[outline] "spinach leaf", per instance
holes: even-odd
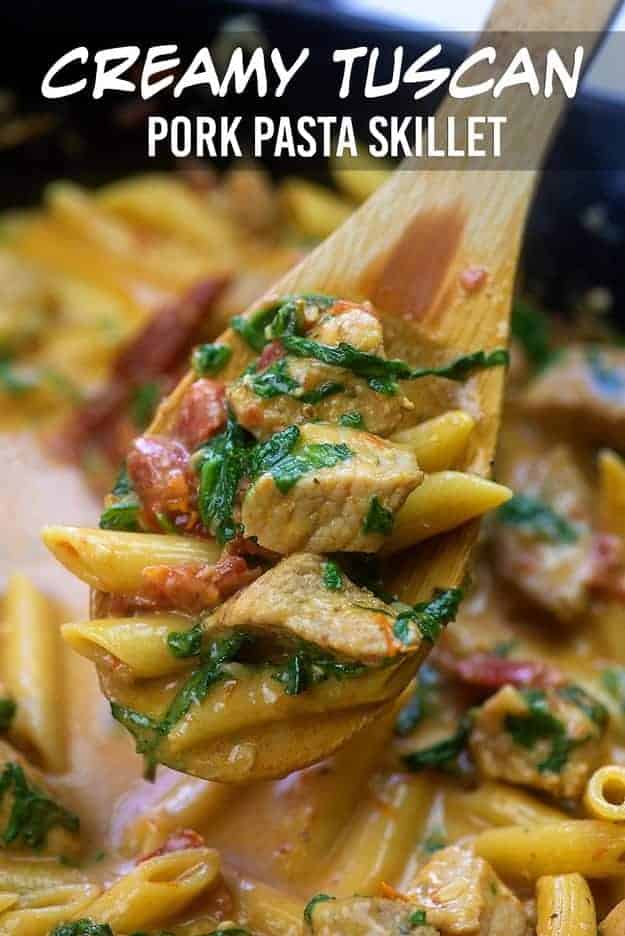
[[[414,927],[415,926],[425,925],[427,921],[426,916],[426,911],[420,909],[415,911],[409,916],[408,921],[409,924]]]
[[[366,668],[364,664],[356,662],[339,660],[329,654],[323,654],[320,649],[311,646],[299,650],[290,657],[274,674],[273,678],[283,685],[285,693],[289,695],[298,695],[310,687],[331,678],[339,679],[361,675]]]
[[[252,350],[260,353],[263,349],[268,340],[265,336],[265,329],[272,321],[279,307],[275,303],[261,308],[248,316],[236,316],[232,318],[230,324],[232,329],[239,334]]]
[[[314,443],[302,446],[296,453],[288,455],[273,465],[271,472],[275,485],[282,494],[286,493],[307,473],[325,468],[332,467],[350,458],[353,454],[346,444]]]
[[[14,700],[10,698],[0,698],[0,733],[6,732],[9,728],[17,710],[17,706]]]
[[[288,373],[288,362],[286,358],[281,358],[259,374],[255,374],[249,378],[251,388],[256,395],[264,399],[269,399],[284,395],[293,396],[295,391],[299,390],[300,384]]]
[[[196,464],[200,472],[200,480],[198,498],[198,508],[203,525],[216,536],[218,543],[222,544],[234,538],[239,528],[233,518],[234,504],[239,484],[246,472],[250,438],[246,432],[229,416],[226,429],[199,450],[199,457]]]
[[[105,508],[100,517],[99,526],[101,529],[122,531],[129,532],[136,532],[140,530],[139,521],[139,517],[140,505],[137,496],[132,493]]]
[[[38,383],[35,377],[20,371],[14,367],[10,357],[5,357],[0,360],[0,391],[4,392],[8,395],[16,398],[20,397],[35,389]]]
[[[368,590],[385,603],[389,604],[396,600],[394,596],[385,589],[382,579],[381,567],[379,558],[375,554],[359,553],[346,553],[341,556],[342,567],[350,579],[359,586]]]
[[[384,507],[379,500],[374,494],[370,502],[368,511],[363,522],[363,533],[379,533],[383,535],[387,535],[391,533],[393,527],[394,519],[393,512]]]
[[[435,768],[448,771],[456,769],[458,756],[465,751],[470,733],[471,723],[470,718],[466,717],[461,720],[456,733],[428,747],[408,753],[402,756],[402,761],[409,770],[415,772],[430,768]]]
[[[191,361],[191,365],[195,373],[200,377],[213,376],[220,372],[226,365],[232,357],[232,349],[227,345],[216,343],[206,343],[196,347],[192,353]]]
[[[465,380],[474,373],[485,368],[502,365],[508,363],[508,352],[504,349],[497,349],[491,352],[479,351],[461,356],[448,364],[432,368],[414,368],[400,360],[389,360],[360,350],[349,344],[342,342],[335,346],[323,344],[307,338],[295,335],[285,335],[282,340],[285,349],[294,356],[314,358],[332,366],[344,368],[365,379],[416,379],[427,376],[438,376],[457,381]]]
[[[179,658],[185,658],[193,656],[199,656],[201,651],[203,632],[200,622],[196,622],[192,628],[186,631],[172,631],[167,634],[167,644],[169,649],[173,655]]]
[[[364,428],[364,419],[362,413],[354,409],[353,411],[349,411],[340,416],[338,421],[340,425],[349,428],[361,429]]]
[[[0,839],[7,846],[16,841],[29,848],[38,849],[46,844],[49,832],[52,828],[59,827],[75,834],[79,831],[79,818],[61,806],[28,781],[22,767],[17,762],[6,762],[0,776],[0,806],[7,794],[12,794],[13,798],[7,822]]]
[[[304,921],[310,926],[312,926],[312,915],[317,904],[328,901],[335,900],[335,898],[324,893],[319,893],[311,898],[306,905],[304,911]]]
[[[423,841],[421,844],[421,850],[427,854],[430,855],[446,847],[447,843],[447,839],[444,829],[439,827],[432,830],[428,836]]]
[[[139,518],[140,504],[125,466],[123,464],[111,493],[116,500],[104,509],[100,517],[99,525],[101,529],[105,529],[135,532],[139,530]]]
[[[409,645],[416,642],[421,637],[431,643],[435,642],[444,626],[455,619],[460,604],[464,596],[464,591],[460,588],[451,588],[444,590],[437,590],[429,601],[420,603],[399,612],[393,627],[393,633],[402,643]]]
[[[341,571],[337,563],[331,560],[324,561],[322,572],[324,586],[327,590],[334,591],[340,591],[343,587],[343,580]]]
[[[97,923],[92,920],[85,918],[76,921],[58,924],[50,933],[50,936],[114,936],[113,932],[108,924]]]
[[[564,517],[556,512],[548,505],[537,498],[523,494],[516,494],[496,511],[497,520],[504,525],[517,527],[522,530],[534,535],[539,539],[570,544],[577,541],[579,534],[573,525]]]
[[[156,381],[146,381],[135,388],[130,403],[130,411],[133,422],[137,430],[141,431],[147,427],[151,420],[157,405],[161,392],[160,384]]]
[[[516,300],[513,307],[511,326],[512,335],[519,341],[532,368],[535,373],[542,371],[556,360],[561,354],[552,347],[550,322],[547,317],[541,312],[524,301]]]
[[[419,671],[412,696],[407,705],[402,708],[395,722],[395,733],[401,737],[406,737],[412,733],[428,713],[434,709],[438,693],[439,675],[436,669],[425,663]]]
[[[254,478],[271,469],[290,453],[300,438],[300,429],[296,426],[292,426],[275,433],[266,441],[257,444],[252,450],[250,454],[249,468],[251,477]]]
[[[396,381],[390,378],[376,377],[367,378],[367,383],[370,388],[381,395],[392,396],[396,395],[399,390],[399,386]]]
[[[559,773],[565,765],[572,750],[589,740],[589,735],[577,740],[567,736],[564,723],[551,713],[545,693],[537,689],[528,689],[521,692],[528,706],[529,711],[527,715],[506,715],[504,722],[504,726],[516,744],[529,750],[533,749],[540,740],[550,741],[550,750],[547,756],[537,767],[539,772]]]

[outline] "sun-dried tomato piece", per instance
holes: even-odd
[[[191,451],[195,449],[214,435],[225,425],[227,415],[225,397],[225,388],[222,382],[202,378],[194,382],[184,395],[172,434],[178,439]]]

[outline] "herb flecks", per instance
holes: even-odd
[[[10,727],[17,710],[17,706],[14,700],[10,698],[0,698],[0,733],[6,732]]]
[[[227,345],[216,343],[206,343],[198,346],[193,350],[191,361],[192,367],[198,377],[214,376],[219,373],[227,364],[231,358],[232,354],[232,349]]]
[[[323,563],[322,572],[323,583],[325,588],[330,591],[340,591],[343,587],[343,579],[341,571],[337,563],[331,560],[328,560]]]
[[[374,533],[385,535],[389,535],[392,531],[394,520],[394,516],[392,511],[384,507],[377,496],[372,496],[368,510],[363,522],[363,531],[365,534]]]
[[[330,901],[335,899],[334,897],[323,893],[319,893],[311,898],[306,905],[304,911],[304,919],[308,926],[312,926],[312,917],[315,907],[320,903]]]
[[[515,495],[497,510],[496,517],[501,524],[515,527],[542,540],[567,544],[575,543],[579,537],[577,529],[565,518],[540,499],[520,493]]]
[[[288,493],[295,484],[306,474],[326,468],[331,468],[351,458],[353,453],[351,449],[343,443],[336,444],[328,443],[312,443],[303,446],[274,464],[270,471],[274,482],[279,491],[284,494]]]
[[[366,668],[364,664],[352,661],[342,661],[311,646],[300,649],[291,655],[275,672],[273,678],[282,684],[286,695],[298,695],[312,687],[331,678],[340,679],[361,675]]]
[[[340,416],[338,421],[340,425],[348,428],[359,429],[364,429],[364,418],[362,413],[356,409],[345,413]]]
[[[398,614],[393,627],[393,632],[396,638],[406,645],[415,644],[422,638],[430,643],[434,643],[440,634],[443,627],[454,620],[464,595],[463,588],[451,588],[437,591],[430,600],[402,610]]]
[[[105,923],[99,923],[87,918],[83,918],[73,922],[68,922],[59,924],[50,932],[50,936],[115,936],[109,925]]]
[[[471,720],[469,716],[465,716],[460,722],[456,731],[450,736],[428,747],[413,751],[402,756],[403,763],[410,771],[415,772],[430,768],[434,768],[454,773],[458,768],[458,759],[466,749],[471,728]]]
[[[3,802],[6,795],[13,795],[8,819],[1,835],[1,841],[6,845],[18,843],[33,849],[38,849],[46,845],[49,833],[54,828],[61,828],[73,834],[78,833],[80,824],[77,816],[58,804],[28,780],[21,765],[15,762],[6,762],[0,776],[0,806]]]
[[[456,381],[462,381],[477,372],[486,368],[505,365],[508,361],[508,352],[504,349],[497,349],[491,352],[479,351],[459,357],[448,364],[430,368],[413,368],[404,361],[387,359],[360,350],[352,345],[342,342],[337,345],[326,345],[298,335],[286,335],[281,339],[286,351],[298,357],[317,359],[323,363],[348,370],[354,374],[367,380],[413,380],[428,376],[437,376]],[[381,392],[395,392],[388,383],[374,388]]]

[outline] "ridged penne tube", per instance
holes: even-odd
[[[505,784],[486,781],[473,792],[451,792],[447,797],[447,804],[465,814],[471,814],[493,826],[526,825],[553,822],[567,818],[565,813],[545,803],[525,791]]]
[[[625,822],[625,766],[613,764],[603,766],[594,772],[588,782],[584,797],[584,804],[589,814],[595,818],[619,822]]]
[[[285,892],[271,887],[263,883],[246,879],[230,878],[226,875],[228,882],[235,890],[239,916],[244,926],[249,928],[255,933],[261,933],[265,936],[301,936],[304,906],[304,902],[291,897]]]
[[[36,891],[52,891],[58,888],[88,883],[83,875],[78,869],[66,866],[60,863],[58,857],[48,857],[22,858],[0,850],[0,886],[3,892],[14,892],[19,895],[26,894]]]
[[[40,765],[54,772],[63,771],[65,764],[65,716],[62,644],[59,624],[48,601],[25,576],[16,573],[9,580],[6,596],[5,621],[1,662],[2,676],[10,696],[17,700],[17,710],[11,725],[10,736],[18,745],[31,752]]]
[[[625,460],[618,454],[610,450],[602,450],[598,458],[599,480],[599,498],[598,511],[599,519],[602,529],[625,538]]]
[[[96,199],[104,208],[134,224],[145,226],[204,248],[225,262],[234,259],[233,249],[239,238],[227,214],[218,210],[216,205],[203,204],[181,181],[167,175],[152,173],[113,183],[100,189]]]
[[[125,664],[136,678],[146,678],[163,676],[189,668],[189,661],[175,656],[167,646],[168,633],[189,630],[193,624],[192,619],[176,613],[154,613],[125,618],[105,618],[67,624],[62,627],[63,638],[75,651],[97,663],[101,663],[108,654]]]
[[[576,872],[590,878],[622,877],[625,858],[625,830],[616,824],[598,820],[578,820],[573,819],[554,823],[543,823],[533,826],[510,826],[486,830],[475,838],[475,852],[491,863],[496,870],[504,876],[521,877],[532,879],[545,875],[569,874]]]
[[[236,788],[191,777],[185,777],[168,790],[161,800],[144,812],[127,826],[124,832],[124,849],[130,854],[147,855],[160,848],[170,835],[180,829],[189,828],[201,830],[209,825],[211,817],[217,814],[236,794]]]
[[[607,915],[600,924],[598,932],[601,936],[622,936],[625,931],[625,900],[621,900]]]
[[[130,933],[161,925],[178,915],[195,900],[209,891],[215,883],[219,874],[219,855],[214,849],[198,848],[173,852],[144,861],[133,870],[123,876],[89,906],[89,917],[97,922],[108,923],[115,933]]]
[[[470,435],[475,425],[473,418],[463,410],[453,410],[425,421],[412,428],[399,431],[391,437],[391,441],[407,446],[414,452],[420,468],[427,473],[453,468],[465,450]]]
[[[376,895],[383,880],[391,884],[396,882],[425,824],[434,793],[431,782],[425,777],[408,777],[389,775],[382,782],[370,784],[371,793],[359,806],[322,890],[339,897],[346,897],[355,894]]]
[[[100,892],[100,888],[94,884],[64,885],[46,890],[35,891],[18,899],[17,905],[0,914],[0,935],[5,936],[48,936],[56,926],[69,920],[84,917],[92,902]]]
[[[421,485],[412,492],[395,516],[393,528],[382,548],[384,554],[396,552],[443,532],[453,529],[498,507],[512,496],[511,489],[475,475],[453,471],[440,471],[426,477]]]
[[[325,187],[309,181],[290,177],[281,184],[279,193],[282,206],[289,220],[307,237],[322,239],[330,234],[345,221],[352,211],[352,206],[335,193]]]
[[[143,586],[142,571],[149,566],[162,565],[177,566],[189,563],[215,563],[221,550],[215,542],[174,535],[146,534],[61,526],[50,526],[43,529],[42,537],[45,544],[59,561],[72,573],[92,587],[101,591],[132,595]]]
[[[597,936],[597,927],[594,900],[586,880],[578,873],[540,877],[536,886],[537,910],[537,936]]]

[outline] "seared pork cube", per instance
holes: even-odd
[[[218,608],[203,623],[204,632],[240,631],[267,636],[277,643],[314,646],[337,656],[371,665],[379,664],[406,650],[405,646],[394,637],[392,628],[396,613],[384,602],[367,590],[356,585],[333,566],[333,582],[328,582],[328,559],[307,553],[298,553],[282,561]],[[411,649],[418,649],[418,643],[411,644]]]
[[[558,445],[540,458],[527,462],[521,459],[517,464],[514,477],[505,479],[516,492],[516,496],[499,510],[494,527],[494,558],[499,573],[520,589],[532,600],[564,621],[580,615],[587,609],[589,601],[590,554],[592,546],[590,496],[588,485],[568,446]]]
[[[529,384],[523,399],[523,403],[528,412],[542,416],[561,427],[567,424],[574,433],[621,450],[625,448],[625,350],[619,347],[597,346],[586,345],[569,348],[560,358]]]
[[[258,438],[263,440],[290,425],[319,420],[335,422],[348,413],[358,412],[362,427],[373,433],[388,437],[397,427],[404,412],[413,407],[399,388],[393,393],[379,392],[364,379],[356,376],[349,370],[324,363],[312,358],[300,358],[284,353],[278,341],[266,347],[258,360],[255,371],[245,374],[227,389],[228,402],[238,422]],[[384,357],[382,325],[369,304],[356,305],[348,302],[338,302],[325,312],[307,334],[308,338],[324,345],[337,346],[342,343],[348,344],[360,351]]]
[[[450,846],[439,851],[417,873],[413,882],[406,892],[406,896],[425,911],[427,922],[448,936],[527,936],[528,923],[522,904],[503,883],[486,861],[460,846]]]
[[[576,799],[581,796],[590,773],[599,764],[601,739],[606,723],[606,710],[579,686],[570,685],[544,690],[536,689],[518,690],[508,684],[487,700],[475,715],[469,743],[478,769],[483,776],[541,790],[558,797]]]
[[[421,922],[424,917],[423,911],[410,903],[400,900],[354,896],[350,898],[336,899],[319,899],[311,901],[306,921],[308,925],[304,932],[309,932],[319,936],[379,936],[439,936],[439,930],[425,922]]]
[[[411,491],[421,483],[423,476],[412,452],[369,433],[328,424],[308,424],[301,427],[299,438],[291,453],[258,477],[245,494],[242,504],[241,517],[246,536],[255,537],[261,546],[282,554],[288,554],[303,550],[318,553],[345,551],[373,552],[379,549],[392,528],[393,515],[402,505]]]

